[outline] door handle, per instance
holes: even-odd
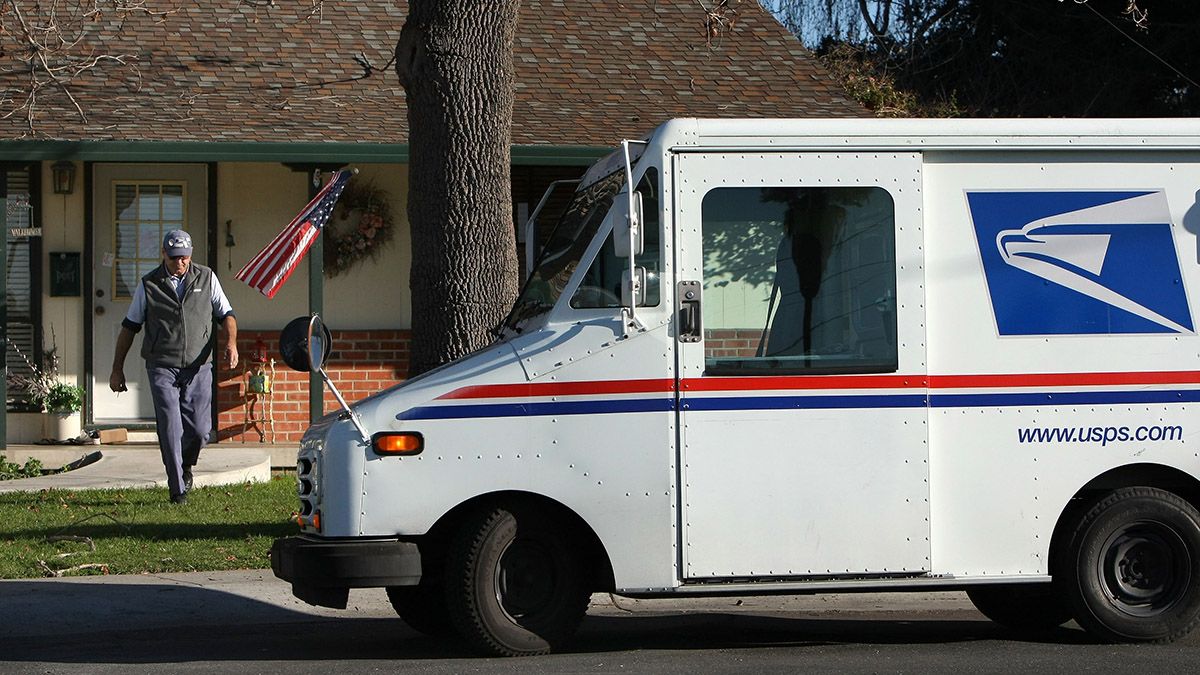
[[[678,326],[678,338],[680,342],[689,343],[700,342],[702,335],[701,291],[699,281],[680,281],[677,286]]]

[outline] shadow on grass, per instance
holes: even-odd
[[[3,656],[6,662],[147,664],[227,661],[450,660],[447,672],[460,672],[477,658],[456,641],[430,638],[417,634],[395,617],[385,616],[377,603],[372,611],[348,610],[335,616],[321,616],[219,590],[160,582],[151,577],[135,583],[57,582],[4,582],[0,587],[8,607],[0,616],[0,633],[9,637]],[[1027,641],[987,621],[934,618],[898,621],[892,613],[883,618],[728,612],[714,612],[588,616],[568,652],[547,657],[534,672],[556,672],[555,662],[565,669],[574,655],[625,653],[624,659],[673,659],[654,652],[703,651],[728,661],[727,650],[750,650],[756,657],[772,658],[771,650],[788,649],[788,656],[809,659],[878,658],[878,645],[906,654],[926,654],[926,645],[952,645],[985,641],[1030,656],[1043,651],[1049,654],[1069,644],[1090,644],[1082,631],[1062,629],[1046,635],[1046,642]],[[264,571],[260,584],[282,584]],[[739,651],[743,667],[749,654]],[[829,646],[852,648],[830,651]]]

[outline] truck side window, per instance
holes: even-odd
[[[735,187],[712,189],[701,203],[704,273],[702,298],[706,372],[712,374],[793,374],[894,372],[897,368],[895,225],[893,200],[884,189],[877,187]]]
[[[613,241],[610,236],[590,267],[571,300],[570,306],[577,309],[621,307],[621,275],[628,265],[627,259],[616,257]],[[636,264],[646,269],[647,275],[645,301],[639,306],[657,306],[660,301],[660,216],[659,183],[657,169],[649,168],[636,188],[642,195],[643,203],[644,227],[643,252],[636,257]]]

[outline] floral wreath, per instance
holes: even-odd
[[[333,277],[346,272],[364,258],[376,258],[381,247],[393,238],[394,226],[388,193],[369,182],[361,185],[351,181],[342,194],[335,211],[336,220],[340,222],[341,227],[332,227],[332,222],[324,226],[324,272],[327,277]]]

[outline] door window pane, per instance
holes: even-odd
[[[138,253],[137,258],[143,260],[160,258],[163,238],[165,234],[160,221],[156,220],[148,222],[144,221],[137,223]]]
[[[705,337],[706,372],[713,374],[759,372],[806,374],[837,372],[891,372],[897,369],[894,210],[891,196],[881,188],[772,187],[716,188],[705,196],[702,207],[704,273],[702,302]]]
[[[138,193],[136,214],[139,221],[146,222],[156,222],[161,220],[162,212],[160,194],[161,196],[161,186],[153,185],[141,185]]]
[[[169,230],[183,228],[185,223],[184,210],[185,191],[183,183],[163,183],[124,182],[114,184],[113,215],[113,250],[117,252],[113,272],[113,291],[115,299],[130,299],[140,277],[150,271],[160,263],[162,239]]]
[[[136,220],[136,210],[134,206],[137,195],[137,186],[130,184],[120,184],[115,186],[114,195],[114,212],[117,220]]]
[[[114,266],[114,273],[115,283],[113,292],[116,297],[132,297],[134,291],[140,275],[139,276],[136,262],[118,260]]]
[[[183,190],[182,185],[165,185],[162,191],[162,220],[171,222],[182,223],[183,219]]]

